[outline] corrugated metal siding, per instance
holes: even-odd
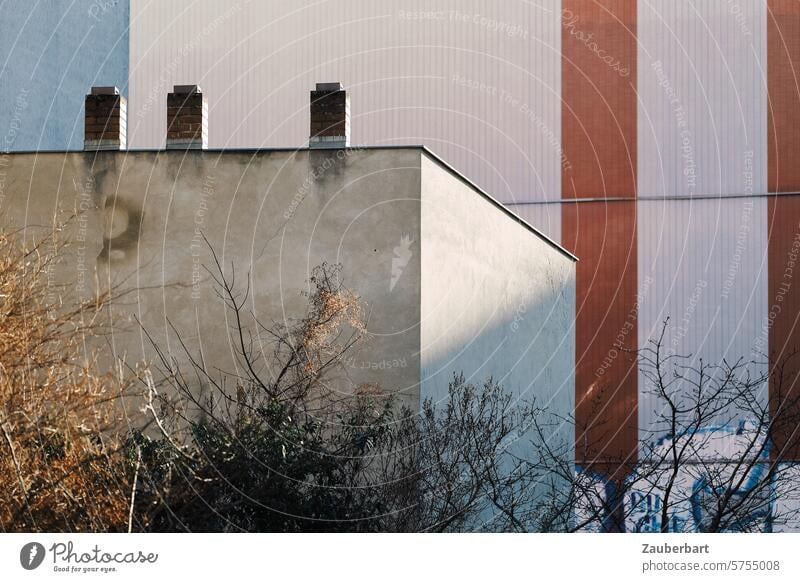
[[[768,127],[769,161],[769,189],[774,192],[800,192],[800,79],[800,3],[795,0],[768,0],[768,74],[769,108]],[[769,332],[769,351],[771,358],[782,368],[783,374],[773,374],[770,387],[771,403],[774,411],[779,402],[782,406],[797,399],[800,388],[800,365],[793,353],[800,349],[800,294],[797,283],[797,257],[800,247],[800,198],[795,196],[771,198],[769,205],[769,310],[771,326]],[[800,461],[800,433],[796,430],[779,431],[776,440],[776,452],[788,446],[787,460]],[[789,416],[798,412],[789,409]]]
[[[209,143],[211,147],[300,146],[307,144],[309,91],[317,81],[341,80],[351,92],[353,144],[426,144],[502,201],[558,199],[560,191],[561,94],[560,0],[513,0],[492,4],[477,0],[432,0],[410,6],[387,0],[360,2],[356,0],[222,3],[214,0],[185,0],[166,2],[132,0],[131,69],[129,112],[129,144],[133,148],[160,147],[165,141],[165,95],[174,83],[199,83],[209,98]]]
[[[795,0],[769,0],[767,25],[768,41],[768,86],[769,100],[768,133],[769,168],[769,187],[771,192],[788,191],[800,192],[800,166],[797,162],[800,151],[800,3]]]
[[[516,204],[508,205],[509,209],[550,238],[554,241],[560,244],[562,239],[561,212],[561,203],[553,203],[551,204]]]
[[[779,402],[786,412],[781,418],[792,421],[800,411],[797,405],[800,394],[800,326],[800,287],[798,280],[800,273],[800,196],[778,196],[770,199],[768,212],[769,228],[769,281],[768,302],[769,324],[769,355],[781,372],[772,375],[770,386],[771,404],[774,412]],[[779,417],[780,430],[776,431],[776,451],[787,448],[785,460],[800,461],[800,430],[795,426],[787,427],[786,422]]]
[[[636,273],[636,202],[632,201],[567,203],[562,204],[563,230],[563,245],[580,257],[576,270],[576,413],[576,461],[583,467],[604,475],[620,477],[618,470],[623,463],[625,473],[637,460],[637,361],[632,351],[637,348],[636,297],[637,280]]]
[[[637,359],[624,351],[637,348],[635,299],[637,282],[636,203],[632,200],[621,202],[571,202],[562,204],[562,244],[580,258],[576,272],[576,460],[581,466],[613,478],[621,478],[635,464],[637,456]],[[636,197],[636,0],[601,0],[594,2],[565,0],[562,20],[563,72],[563,149],[569,166],[562,167],[562,199]]]
[[[763,1],[731,2],[699,2],[695,0],[639,0],[639,141],[639,196],[684,196],[718,194],[743,194],[766,191],[767,152],[766,39],[766,6]]]
[[[768,281],[767,240],[767,199],[763,198],[728,198],[689,200],[638,201],[639,235],[639,337],[641,346],[660,332],[662,323],[669,316],[670,321],[665,340],[665,351],[675,354],[692,355],[692,359],[684,364],[698,366],[700,358],[707,364],[720,364],[724,358],[731,363],[742,357],[750,361],[767,352],[767,287]],[[651,437],[660,428],[654,425],[656,400],[648,391],[652,389],[640,375],[639,418],[640,438]]]
[[[562,198],[633,197],[636,191],[637,148],[636,143],[637,25],[636,0],[564,0],[562,42],[564,56],[562,65],[563,123],[564,154],[569,165],[562,173]]]

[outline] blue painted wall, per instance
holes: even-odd
[[[83,149],[83,110],[84,96],[92,85],[116,85],[127,95],[129,52],[129,0],[0,0],[0,151]]]

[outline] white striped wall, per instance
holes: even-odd
[[[426,144],[501,201],[559,199],[561,174],[560,157],[561,105],[560,0],[511,0],[492,4],[477,0],[430,0],[412,3],[389,0],[320,0],[219,2],[215,0],[132,0],[128,144],[133,148],[157,148],[164,144],[166,94],[174,84],[199,83],[209,98],[209,147],[295,147],[307,144],[309,91],[317,81],[342,81],[351,92],[353,144]]]
[[[767,318],[768,271],[767,256],[767,203],[765,198],[722,197],[717,199],[689,200],[641,201],[638,205],[638,275],[640,296],[638,319],[640,345],[657,336],[666,317],[671,318],[665,341],[665,352],[693,356],[683,364],[697,366],[701,358],[705,363],[717,364],[726,358],[731,364],[741,357],[750,361],[767,352],[767,338],[764,326]],[[654,427],[655,401],[640,370],[639,389],[639,424],[641,437],[649,436]],[[766,403],[766,386],[763,395]]]
[[[655,196],[764,193],[767,180],[766,2],[762,0],[709,1],[687,0],[638,0],[638,80],[639,102],[638,131],[638,187],[640,196]],[[696,176],[694,184],[688,174],[693,168]]]
[[[763,194],[767,189],[766,3],[760,0],[745,2],[699,2],[695,0],[638,0],[639,49],[638,54],[638,277],[641,302],[638,320],[640,346],[659,331],[664,318],[671,317],[666,343],[670,352],[693,356],[692,364],[721,362],[754,357],[754,351],[766,353],[767,280],[767,206],[765,198],[668,200],[676,197],[704,197]],[[650,436],[655,420],[654,400],[640,370],[639,428],[641,437]],[[641,200],[654,197],[667,200]]]
[[[536,203],[534,204],[517,204],[509,205],[510,209],[524,220],[557,243],[561,244],[562,226],[561,215],[562,203]]]
[[[428,0],[415,4],[389,1],[315,0],[222,3],[211,0],[131,0],[131,49],[129,105],[129,142],[132,148],[160,147],[164,144],[165,96],[173,84],[201,83],[210,106],[209,142],[211,147],[303,146],[308,134],[308,93],[316,81],[341,80],[351,92],[353,144],[425,144],[555,241],[560,241],[562,204],[536,204],[561,199],[561,0],[512,0],[491,4],[477,0]],[[704,197],[765,193],[767,180],[766,1],[638,0],[638,277],[641,300],[638,327],[641,346],[667,315],[672,316],[677,351],[702,355],[707,362],[750,353],[766,314],[766,200],[737,198],[723,201]],[[648,403],[644,395],[640,402],[640,426],[648,426]],[[455,21],[452,14],[476,16],[478,21]],[[659,201],[645,199],[693,197],[704,199]],[[686,324],[683,320],[691,302],[697,302]],[[494,22],[506,28],[493,31]]]

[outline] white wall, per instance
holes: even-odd
[[[726,358],[731,364],[740,358],[757,359],[768,351],[766,330],[768,285],[767,270],[767,203],[765,198],[721,198],[699,200],[638,201],[638,271],[640,302],[638,325],[640,346],[659,333],[664,319],[669,316],[670,323],[665,342],[669,353],[694,356],[684,364],[699,365],[700,358],[708,364],[719,364]],[[641,438],[654,436],[655,399],[647,393],[649,389],[640,371],[639,424]],[[763,395],[766,403],[766,388]]]
[[[421,357],[423,394],[438,397],[445,393],[453,373],[463,371],[469,380],[481,383],[491,376],[523,398],[551,398],[556,409],[574,400],[574,368],[575,262],[571,257],[523,224],[512,221],[501,208],[479,194],[468,184],[446,170],[433,158],[422,155],[422,230],[423,244],[421,260]]]
[[[445,170],[432,158],[422,155],[421,229],[423,240],[421,263],[420,393],[423,398],[444,399],[454,373],[464,373],[466,381],[480,386],[491,377],[513,395],[513,402],[534,401],[553,415],[548,422],[568,418],[574,409],[575,327],[575,261],[524,225],[511,221],[503,210],[475,192],[471,186]],[[546,428],[552,449],[574,451],[574,427],[569,421]],[[508,444],[518,455],[531,455],[529,433]]]
[[[657,196],[765,193],[767,176],[766,3],[762,0],[729,2],[685,0],[638,0],[638,76],[639,106],[638,129],[638,196]],[[693,171],[696,177],[694,184],[686,174]]]

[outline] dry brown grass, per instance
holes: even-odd
[[[126,529],[133,469],[122,453],[125,439],[115,431],[124,425],[116,401],[124,387],[121,373],[98,373],[97,337],[104,332],[104,311],[112,297],[106,292],[86,301],[77,301],[70,286],[52,283],[52,273],[63,256],[64,244],[59,241],[58,228],[51,233],[25,245],[19,233],[0,232],[0,531],[114,531]]]

